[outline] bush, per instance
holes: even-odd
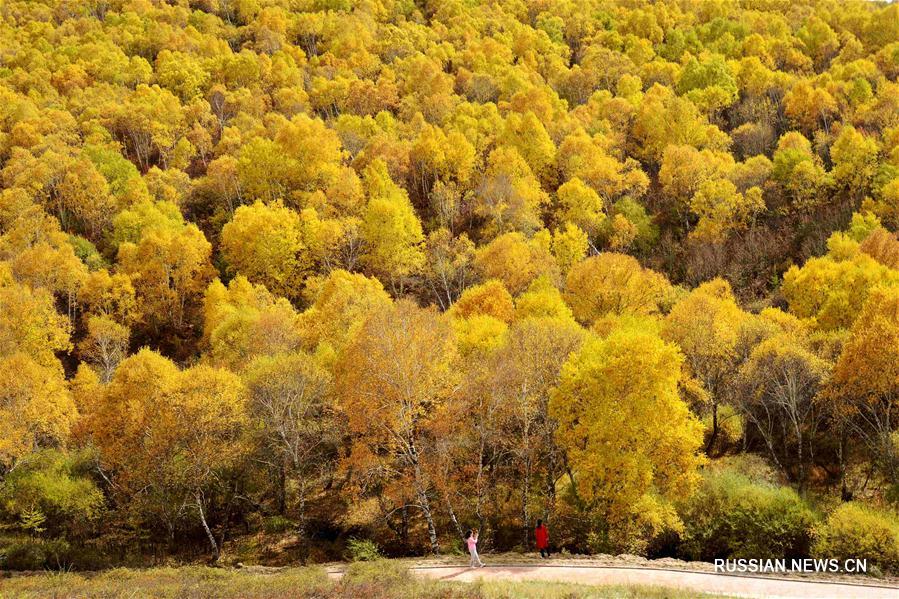
[[[0,568],[11,570],[40,570],[49,569],[54,570],[72,568],[72,549],[65,540],[44,540],[24,538],[16,538],[4,544],[0,551]]]
[[[15,570],[36,570],[43,569],[43,565],[46,557],[45,550],[37,543],[27,541],[8,543],[0,549],[0,569]]]
[[[687,559],[711,561],[717,558],[803,558],[809,555],[812,528],[815,521],[814,514],[791,488],[753,482],[741,474],[729,472],[707,474],[696,494],[681,506],[680,514],[685,526],[678,553]]]
[[[0,538],[0,569],[17,570],[97,570],[108,566],[108,560],[94,548],[70,543],[64,539],[36,539],[22,536]]]
[[[347,552],[350,560],[354,562],[373,561],[380,559],[382,556],[377,545],[372,541],[369,540],[350,538],[347,547]]]
[[[8,521],[16,522],[20,529],[30,533],[47,532],[47,536],[73,536],[83,532],[102,514],[104,499],[102,493],[90,476],[92,458],[88,452],[76,452],[68,453],[53,449],[44,449],[32,453],[23,465],[8,473],[0,484],[0,517]]]
[[[723,474],[728,472],[737,473],[747,478],[750,482],[775,486],[780,479],[779,475],[763,457],[753,453],[745,453],[717,458],[708,465],[708,471],[712,473]]]
[[[275,515],[265,519],[263,523],[263,529],[266,533],[273,534],[282,533],[293,529],[297,525],[291,520],[283,516]]]
[[[374,563],[363,563],[359,562],[351,564],[347,567],[344,577],[346,581],[356,584],[360,584],[368,582],[390,583],[394,584],[405,581],[409,581],[412,577],[406,565],[400,562],[389,560],[381,560]]]
[[[857,503],[846,503],[837,508],[826,520],[815,527],[812,552],[815,557],[824,558],[835,558],[841,560],[853,558],[867,559],[869,567],[874,565],[886,572],[899,573],[899,519],[894,514],[873,509]]]
[[[616,521],[613,525],[603,522],[601,518],[596,518],[596,524],[587,535],[587,544],[591,553],[625,553],[646,556],[658,556],[667,540],[683,531],[683,526],[673,506],[668,502],[659,497],[647,494],[636,501],[627,516]]]

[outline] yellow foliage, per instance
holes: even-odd
[[[54,305],[53,297],[44,289],[33,290],[12,281],[8,267],[5,263],[0,262],[0,356],[4,356],[21,353],[48,367],[59,364],[54,353],[70,350],[69,330],[70,324],[67,318],[57,312]],[[8,278],[2,277],[4,271]]]
[[[0,464],[7,469],[31,452],[53,443],[63,444],[67,441],[70,430],[78,415],[77,408],[65,382],[61,365],[57,363],[42,365],[24,353],[19,352],[7,355],[0,354]]]
[[[598,508],[612,526],[622,525],[632,512],[632,507],[646,494],[654,492],[669,500],[688,494],[698,481],[698,468],[703,461],[699,454],[702,427],[678,395],[682,357],[676,346],[662,341],[656,334],[633,327],[623,327],[602,338],[591,338],[563,366],[559,385],[549,404],[550,415],[558,422],[557,440],[567,451],[580,497]]]
[[[507,323],[488,314],[474,314],[465,318],[454,318],[452,322],[459,352],[462,356],[487,354],[503,345],[508,327]]]
[[[337,350],[341,350],[371,315],[378,312],[391,304],[391,300],[379,280],[341,270],[335,270],[324,279],[316,284],[310,295],[311,306],[299,316],[299,324],[305,344],[311,349],[326,344]]]
[[[513,295],[522,291],[538,276],[545,275],[553,279],[558,278],[558,267],[550,251],[549,233],[545,231],[529,239],[520,233],[508,233],[499,237],[477,250],[474,263],[485,279],[499,279]]]
[[[168,324],[180,329],[192,318],[193,312],[199,305],[200,298],[212,276],[212,269],[210,261],[211,246],[201,231],[192,223],[177,231],[166,229],[152,229],[145,232],[138,243],[125,242],[120,246],[117,258],[119,269],[131,277],[137,296],[138,308],[148,325],[155,329]]]
[[[241,452],[240,440],[247,422],[245,389],[239,377],[227,371],[199,365],[182,372],[169,360],[150,350],[144,349],[122,362],[90,416],[90,428],[103,465],[111,474],[120,492],[134,493],[146,488],[153,489],[161,504],[155,509],[165,511],[165,501],[193,499],[194,492],[209,484],[216,470],[228,466]]]
[[[233,219],[222,228],[222,253],[230,271],[245,276],[252,282],[261,284],[274,293],[290,298],[299,298],[305,272],[311,265],[308,248],[304,240],[303,224],[299,214],[277,202],[267,206],[258,201],[250,206],[241,206],[235,211]]]
[[[885,266],[858,250],[855,244],[855,251],[841,259],[829,255],[810,259],[801,267],[792,266],[784,275],[783,292],[790,306],[790,311],[800,318],[814,319],[815,326],[823,330],[832,330],[850,327],[861,309],[871,289],[878,285],[893,285],[899,282],[899,272]]]
[[[586,259],[573,267],[566,278],[565,297],[575,316],[582,324],[589,324],[605,314],[651,314],[658,313],[671,297],[672,287],[663,275],[641,267],[637,260],[624,254],[604,253]]]
[[[366,180],[369,190],[370,198],[362,218],[361,235],[367,247],[363,258],[368,267],[383,278],[393,281],[416,272],[424,266],[423,242],[424,238],[420,222],[414,211],[405,191],[393,183],[382,161],[367,168]]]
[[[519,321],[529,318],[550,318],[573,322],[573,315],[571,310],[564,300],[560,291],[545,277],[540,277],[530,284],[526,291],[519,295],[515,300],[515,320]]]
[[[490,280],[482,284],[471,287],[465,290],[449,311],[452,316],[463,319],[478,315],[486,315],[508,324],[512,320],[514,308],[512,297],[501,281],[496,280]]]
[[[576,177],[566,182],[558,188],[557,193],[560,206],[557,214],[560,221],[568,221],[579,227],[591,237],[597,237],[606,218],[603,201],[597,193],[578,178]]]
[[[236,371],[242,370],[254,356],[293,351],[302,345],[301,327],[297,313],[286,299],[272,296],[262,285],[252,285],[245,277],[237,276],[226,288],[216,279],[206,291],[204,302],[204,336],[209,350],[207,356],[212,364],[226,366]]]
[[[563,229],[557,229],[553,232],[552,245],[552,250],[562,276],[566,275],[574,265],[584,259],[589,248],[589,242],[587,234],[576,225],[571,223],[566,223]]]

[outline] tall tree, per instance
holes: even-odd
[[[126,242],[119,247],[118,262],[120,271],[130,276],[135,289],[140,313],[144,315],[146,325],[156,337],[169,327],[182,334],[193,326],[199,313],[201,297],[213,274],[210,261],[211,246],[201,231],[192,223],[176,231],[165,229],[152,229],[145,232],[137,243]]]
[[[556,440],[567,454],[575,489],[582,501],[598,514],[610,534],[625,524],[647,495],[656,494],[668,502],[689,492],[698,480],[698,467],[703,461],[698,452],[701,445],[701,426],[678,394],[683,358],[675,345],[665,342],[639,319],[633,324],[617,327],[605,338],[588,338],[580,350],[571,356],[562,368],[559,385],[549,401],[549,415],[558,422]]]
[[[875,289],[869,296],[836,363],[827,397],[837,416],[843,420],[863,443],[874,461],[892,484],[899,483],[899,461],[894,436],[898,425],[896,414],[899,403],[899,318],[899,289],[890,287]]]
[[[737,345],[740,338],[740,328],[746,319],[746,315],[737,304],[729,284],[725,280],[717,279],[698,287],[674,306],[665,321],[663,332],[665,338],[677,343],[684,355],[691,373],[701,382],[709,397],[712,427],[706,442],[706,452],[712,452],[720,431],[719,406],[728,400],[728,391],[734,383],[734,378],[739,367]]]
[[[299,297],[305,272],[311,266],[311,262],[300,215],[279,202],[266,206],[258,201],[251,205],[237,208],[233,219],[222,228],[222,254],[231,272],[244,275],[252,282],[265,285],[271,292],[294,299]]]
[[[405,191],[393,182],[382,161],[368,168],[365,175],[370,198],[363,215],[361,232],[366,245],[364,261],[371,271],[390,283],[395,292],[402,293],[406,277],[419,271],[425,264],[423,248],[424,237],[420,221],[416,215]]]
[[[529,546],[531,539],[531,529],[536,518],[533,514],[534,492],[537,488],[543,501],[536,506],[540,518],[547,519],[554,513],[557,482],[564,470],[565,458],[554,437],[556,423],[550,416],[548,408],[551,392],[558,382],[561,366],[580,345],[584,335],[583,330],[572,321],[549,318],[527,318],[511,327],[504,344],[497,350],[489,364],[493,375],[488,391],[502,403],[504,432],[498,442],[515,458],[520,500],[520,518],[523,544]]]
[[[101,467],[112,482],[112,490],[120,503],[151,522],[158,518],[167,528],[171,538],[184,514],[194,510],[210,544],[213,560],[218,560],[221,548],[209,523],[209,500],[223,471],[233,465],[243,450],[242,440],[247,422],[245,390],[237,374],[200,365],[182,372],[169,360],[145,348],[122,362],[88,418],[92,438],[99,450]]]
[[[330,461],[336,458],[335,451],[339,433],[329,391],[332,383],[330,374],[310,356],[302,353],[258,357],[249,364],[244,376],[249,392],[250,412],[261,424],[261,439],[267,453],[275,460],[274,469],[280,473],[286,470],[294,482],[296,490],[297,532],[301,540],[304,558],[308,555],[307,502],[319,482],[333,475]],[[283,510],[287,501],[283,478],[279,494],[279,506]]]
[[[456,389],[454,365],[456,353],[452,330],[447,319],[431,309],[422,309],[405,300],[372,315],[343,353],[335,369],[337,396],[348,422],[352,449],[348,464],[357,475],[362,493],[385,494],[384,501],[393,501],[384,517],[407,505],[419,511],[427,526],[430,549],[436,554],[439,550],[438,533],[432,502],[431,474],[425,470],[423,455],[434,450],[428,427],[440,416],[444,402]],[[398,479],[409,485],[406,489],[395,487]],[[399,493],[399,497],[387,495],[390,491]]]
[[[832,365],[811,351],[807,340],[797,333],[784,333],[766,340],[755,347],[739,374],[744,391],[735,398],[740,411],[761,435],[772,459],[785,475],[795,480],[802,494],[806,489],[810,466],[814,465],[818,432],[824,421],[825,411],[817,400],[818,392],[829,378]]]

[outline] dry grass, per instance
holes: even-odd
[[[289,568],[270,573],[200,567],[156,568],[143,570],[117,569],[93,575],[74,573],[49,573],[0,579],[0,598],[99,598],[123,598],[136,599],[151,598],[204,599],[208,598],[279,599],[293,598],[310,599],[416,599],[420,598],[451,599],[613,599],[687,599],[695,594],[652,587],[593,587],[584,585],[538,582],[481,582],[469,584],[432,581],[411,576],[402,565],[386,561],[350,565],[342,580],[331,580],[323,568]]]

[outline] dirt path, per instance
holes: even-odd
[[[729,595],[737,597],[825,599],[849,598],[854,599],[899,599],[899,587],[863,584],[809,581],[768,577],[741,576],[692,571],[634,567],[587,566],[574,564],[557,565],[490,565],[481,569],[456,566],[414,566],[409,569],[418,575],[448,581],[470,582],[478,579],[522,581],[532,580],[565,582],[592,585],[628,585],[659,586],[705,593]]]

